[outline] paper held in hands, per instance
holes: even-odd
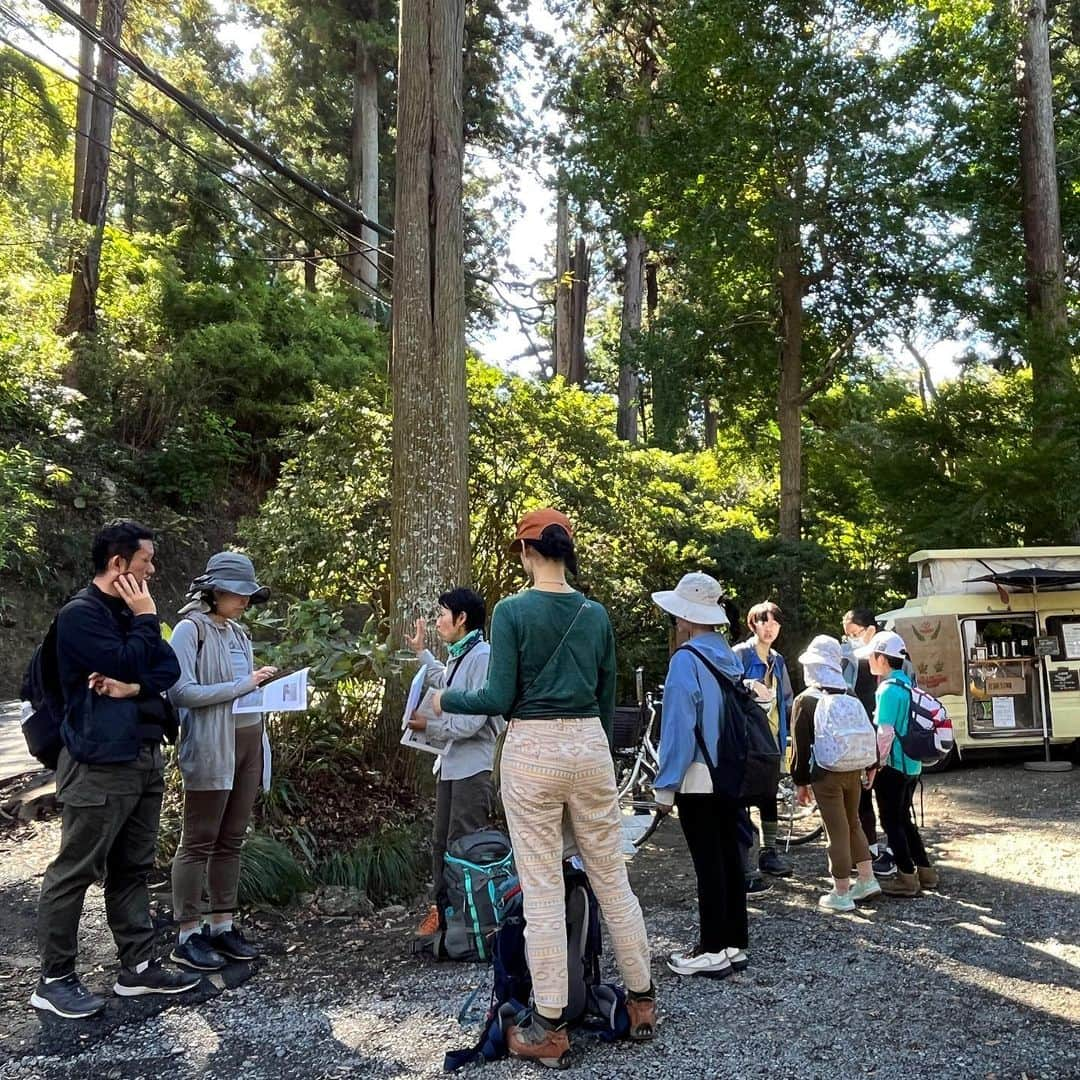
[[[234,714],[295,711],[306,711],[308,706],[307,687],[309,668],[304,668],[284,676],[275,678],[256,690],[239,698],[234,701],[232,710]]]
[[[427,666],[421,666],[411,682],[402,720],[403,734],[400,742],[403,746],[441,756],[447,750],[448,742],[428,736],[427,731],[417,731],[406,726],[414,714],[429,720],[434,718],[435,714],[431,706],[431,699],[436,691],[430,689],[425,693],[423,688]]]

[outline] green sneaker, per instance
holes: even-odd
[[[855,910],[855,904],[850,894],[840,894],[834,891],[830,892],[820,897],[817,905],[824,910],[835,912],[850,912]]]
[[[847,894],[853,901],[858,902],[875,898],[882,895],[882,888],[876,880],[872,878],[868,881],[858,881],[852,884]]]

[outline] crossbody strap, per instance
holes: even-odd
[[[518,695],[515,704],[525,698],[534,685],[550,666],[561,650],[581,614],[588,606],[589,601],[585,600],[578,609],[563,635],[545,663],[522,691]]]

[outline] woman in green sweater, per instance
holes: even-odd
[[[477,691],[447,690],[436,696],[433,707],[455,713],[507,716],[510,720],[501,763],[501,791],[523,894],[527,949],[535,1006],[528,1021],[507,1031],[510,1052],[554,1066],[564,1064],[570,1047],[562,1016],[567,1003],[567,946],[562,861],[564,812],[568,813],[589,880],[598,898],[627,987],[631,1039],[652,1039],[656,1020],[656,998],[651,979],[649,947],[640,906],[630,886],[622,851],[621,819],[609,741],[614,708],[616,671],[614,637],[605,607],[587,599],[567,583],[566,572],[577,573],[571,522],[557,510],[543,508],[523,516],[511,550],[519,554],[532,587],[497,604],[492,615],[487,684]]]

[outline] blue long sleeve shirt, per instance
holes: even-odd
[[[665,681],[659,757],[659,769],[654,788],[658,801],[670,804],[683,785],[691,766],[696,763],[704,767],[704,760],[695,738],[695,726],[700,722],[706,747],[717,747],[726,703],[717,680],[698,658],[685,648],[673,653]],[[707,657],[723,673],[736,680],[743,678],[743,667],[722,634],[715,632],[695,637],[690,644]]]

